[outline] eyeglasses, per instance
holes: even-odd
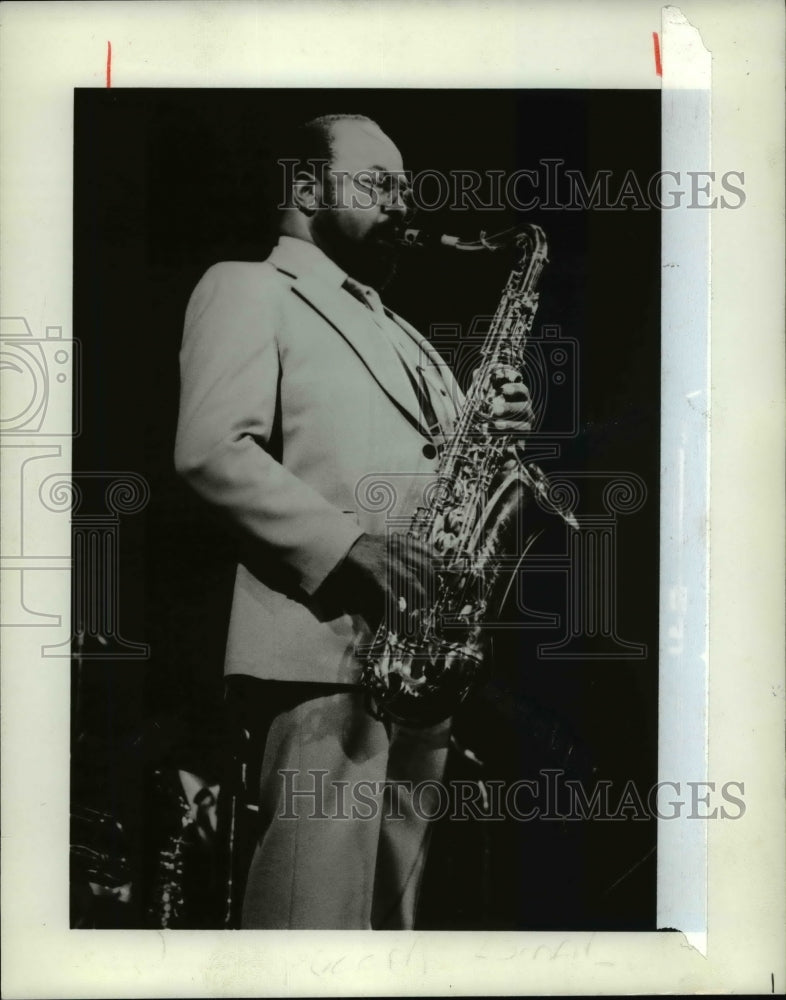
[[[410,213],[415,209],[411,184],[405,171],[362,170],[354,175],[354,184],[369,196],[369,207],[378,204],[386,206],[400,206]]]

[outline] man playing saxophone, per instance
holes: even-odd
[[[428,547],[387,531],[391,509],[401,524],[423,503],[424,488],[433,478],[440,450],[451,434],[461,396],[449,370],[425,339],[384,305],[379,296],[393,276],[402,231],[412,211],[400,152],[374,121],[360,115],[331,115],[312,120],[298,130],[291,177],[276,247],[264,263],[224,262],[210,268],[195,288],[187,309],[181,356],[181,396],[175,459],[178,471],[207,503],[221,512],[241,541],[225,660],[228,688],[262,747],[258,839],[247,882],[242,921],[245,928],[412,928],[428,842],[430,825],[408,796],[407,783],[442,780],[448,751],[450,720],[417,729],[376,719],[357,683],[362,668],[353,650],[360,634],[370,633],[390,610],[417,612],[427,601],[434,566]],[[512,377],[493,400],[494,426],[523,435],[532,419],[524,384]],[[347,810],[346,790],[364,785],[369,810]],[[384,482],[392,498],[383,510],[368,500],[373,481]]]

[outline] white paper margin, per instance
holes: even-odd
[[[59,613],[62,624],[6,630],[2,636],[3,834],[3,995],[7,997],[216,996],[472,993],[783,992],[783,923],[783,404],[783,191],[783,10],[777,0],[753,0],[745,5],[696,0],[682,8],[713,54],[713,150],[722,168],[747,169],[747,202],[743,210],[713,216],[713,417],[710,774],[745,779],[747,812],[740,821],[708,826],[709,856],[707,958],[675,934],[399,934],[68,932],[68,662],[42,658],[41,645],[67,636],[69,530],[64,519],[36,524],[35,541],[23,550],[21,471],[3,460],[3,555],[54,560],[42,574],[29,562],[27,603],[34,613]],[[39,339],[51,325],[71,337],[71,153],[73,86],[104,86],[106,42],[112,39],[114,86],[453,86],[654,87],[651,34],[660,27],[658,3],[449,3],[277,2],[261,3],[4,3],[1,8],[2,157],[2,313],[26,316]],[[62,470],[70,468],[68,437],[51,444]]]

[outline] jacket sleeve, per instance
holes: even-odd
[[[267,453],[276,410],[279,375],[278,331],[282,325],[284,288],[264,264],[224,263],[211,267],[197,285],[187,307],[181,353],[181,394],[175,453],[175,468],[201,497],[231,519],[243,534],[294,572],[302,589],[311,596],[362,533],[358,525]]]

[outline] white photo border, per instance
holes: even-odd
[[[56,433],[3,440],[2,604],[12,615],[2,632],[3,838],[3,994],[8,997],[193,996],[687,992],[783,992],[783,857],[783,383],[783,142],[783,10],[770,0],[738,5],[701,0],[681,8],[702,39],[690,57],[706,70],[702,48],[712,54],[711,155],[704,117],[692,137],[690,170],[744,170],[747,201],[738,211],[665,214],[663,272],[664,341],[675,301],[687,312],[693,342],[676,337],[664,345],[664,456],[683,454],[681,492],[674,463],[662,466],[662,609],[683,608],[682,622],[662,614],[661,646],[683,637],[682,652],[661,659],[661,732],[659,774],[672,780],[744,780],[746,813],[739,821],[687,822],[659,830],[659,856],[667,872],[680,857],[679,879],[669,883],[659,870],[659,924],[680,927],[684,934],[400,933],[68,931],[69,675],[66,659],[42,655],[42,648],[68,640],[70,526],[22,493],[26,463],[55,458],[63,475],[70,471],[69,397],[50,400]],[[71,342],[73,88],[112,85],[123,87],[297,87],[301,86],[661,88],[678,125],[691,100],[708,101],[706,72],[686,85],[678,15],[657,3],[489,3],[332,0],[325,2],[4,3],[1,10],[2,149],[0,292],[3,316],[25,317],[36,340]],[[672,147],[666,128],[663,167],[681,163],[686,149],[679,131]],[[707,431],[712,400],[712,454],[709,532],[707,521]],[[688,587],[688,604],[674,603],[674,587]],[[712,226],[711,287],[706,282],[710,222]],[[663,77],[657,76],[653,33],[658,37]],[[706,336],[711,313],[713,351],[710,369]],[[709,592],[706,537],[712,557]]]

